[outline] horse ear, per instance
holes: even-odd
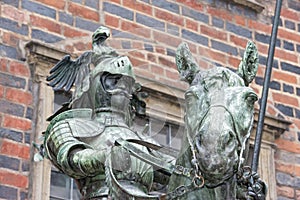
[[[239,67],[237,73],[244,81],[245,85],[247,86],[252,82],[256,75],[258,68],[258,53],[256,45],[251,41],[248,41],[245,52],[244,53],[243,58],[239,65]]]
[[[199,70],[199,67],[192,55],[189,48],[187,44],[183,42],[178,47],[176,52],[176,56],[175,56],[177,68],[181,78],[181,80],[188,82],[190,85],[194,79],[196,74]]]

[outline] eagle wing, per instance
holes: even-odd
[[[49,81],[48,85],[52,87],[53,87],[54,91],[63,90],[67,92],[70,90],[73,85],[78,86],[89,73],[90,71],[90,66],[91,60],[93,53],[92,51],[88,51],[84,53],[80,56],[80,57],[73,61],[70,56],[71,55],[67,55],[54,66],[50,71],[50,76],[48,76],[46,80]]]

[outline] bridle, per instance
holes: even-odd
[[[234,173],[230,176],[223,179],[221,182],[213,184],[208,184],[210,188],[214,188],[222,184],[227,180],[233,176],[234,176],[234,174],[240,170],[243,160],[243,155],[244,147],[245,143],[242,140],[241,135],[238,130],[236,122],[234,119],[232,112],[225,106],[221,104],[215,104],[213,105],[212,105],[206,110],[201,119],[198,127],[200,127],[207,115],[211,108],[216,107],[221,107],[225,109],[227,113],[228,112],[233,123],[233,130],[237,139],[238,143],[238,146],[237,146],[239,154],[238,161],[238,165],[236,169],[234,169]],[[203,178],[203,172],[200,171],[199,162],[197,159],[197,153],[198,153],[194,146],[192,136],[191,136],[189,131],[187,131],[187,137],[189,145],[189,148],[192,154],[191,165],[192,163],[196,175]],[[250,134],[250,128],[249,129],[248,134]]]
[[[189,132],[187,132],[187,136],[189,144],[189,148],[192,154],[191,165],[192,163],[192,168],[186,168],[180,165],[174,165],[167,163],[148,154],[141,151],[130,144],[131,143],[136,143],[144,146],[151,149],[157,150],[162,147],[142,141],[138,140],[127,140],[127,141],[120,139],[116,140],[116,145],[121,146],[125,149],[130,152],[130,154],[152,165],[165,170],[166,172],[186,177],[190,179],[191,183],[187,185],[181,185],[176,188],[172,191],[158,196],[154,196],[144,197],[144,199],[148,199],[166,200],[174,199],[188,193],[202,188],[206,186],[209,188],[213,188],[217,187],[222,184],[227,180],[232,177],[240,170],[241,159],[243,152],[243,143],[237,131],[237,126],[232,113],[231,114],[230,110],[223,105],[219,104],[215,104],[210,106],[206,111],[203,116],[199,124],[200,126],[203,122],[203,121],[211,108],[216,107],[222,107],[228,112],[232,119],[234,132],[237,134],[239,151],[239,165],[237,169],[235,169],[235,173],[218,183],[213,185],[209,185],[204,178],[203,172],[201,172],[197,158],[197,150],[195,149]]]

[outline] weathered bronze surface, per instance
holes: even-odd
[[[200,71],[186,44],[181,44],[178,48],[176,56],[176,63],[182,80],[188,82],[190,86],[185,95],[186,101],[185,134],[180,152],[175,164],[171,151],[158,151],[162,148],[156,142],[140,133],[134,132],[130,128],[134,114],[145,114],[145,104],[142,100],[141,86],[135,82],[135,78],[130,60],[125,56],[118,55],[116,51],[104,45],[104,41],[109,37],[109,30],[101,26],[93,35],[93,50],[84,53],[73,62],[68,55],[53,67],[48,78],[49,85],[55,89],[69,91],[74,84],[75,88],[72,100],[49,118],[51,121],[45,133],[45,138],[40,153],[47,157],[60,170],[67,175],[76,179],[83,199],[203,199],[207,200],[224,199],[265,199],[266,186],[250,168],[244,166],[244,161],[247,155],[248,147],[248,140],[253,120],[253,106],[258,97],[248,86],[254,78],[256,73],[258,64],[256,47],[253,43],[249,42],[242,61],[236,74],[228,69],[220,67],[205,71]],[[168,190],[157,191],[157,188],[167,188]]]
[[[179,199],[255,199],[265,199],[266,190],[266,186],[256,173],[252,173],[250,168],[244,166],[244,161],[247,157],[249,146],[248,141],[253,121],[253,109],[257,96],[251,88],[247,87],[252,81],[256,75],[258,64],[258,56],[256,47],[253,42],[248,42],[243,58],[236,73],[223,67],[219,67],[204,71],[200,71],[195,62],[187,45],[183,43],[178,47],[176,58],[176,63],[182,79],[190,84],[190,88],[186,92],[185,96],[186,104],[186,113],[185,117],[186,129],[185,135],[179,157],[178,157],[175,164],[188,168],[192,168],[195,176],[203,178],[204,186],[200,189],[185,189],[190,191],[183,194]],[[193,179],[178,175],[173,173],[169,183],[169,190],[171,191],[183,185],[188,186],[193,184]]]

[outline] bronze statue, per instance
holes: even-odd
[[[109,30],[101,26],[93,35],[93,49],[84,53],[73,62],[67,55],[53,67],[48,78],[49,84],[55,90],[63,90],[68,91],[75,85],[72,100],[49,118],[51,121],[44,135],[45,139],[41,151],[59,170],[76,180],[81,193],[84,199],[203,199],[207,200],[220,199],[265,199],[266,186],[252,170],[244,166],[244,160],[247,156],[248,142],[253,119],[253,106],[258,96],[248,86],[255,76],[257,69],[257,51],[255,45],[249,42],[237,74],[225,68],[220,67],[205,71],[200,71],[185,42],[178,47],[176,58],[176,62],[181,79],[189,83],[190,87],[185,94],[186,102],[186,114],[185,118],[186,130],[179,156],[174,164],[174,158],[170,150],[166,151],[153,140],[130,129],[134,114],[145,114],[145,104],[142,100],[140,90],[141,86],[135,82],[135,78],[130,60],[125,56],[121,56],[112,48],[105,46],[104,42],[109,36]],[[168,190],[157,191],[157,185],[166,186]]]
[[[127,184],[133,190],[140,191],[141,194],[147,194],[150,190],[153,180],[153,167],[150,165],[130,155],[128,151],[114,145],[116,139],[121,138],[125,140],[132,139],[146,141],[143,135],[133,131],[129,128],[132,122],[134,112],[143,113],[145,104],[138,97],[139,87],[135,82],[135,78],[131,63],[127,56],[120,56],[112,49],[102,44],[109,35],[109,31],[106,27],[101,27],[93,34],[93,50],[84,53],[75,61],[70,60],[70,56],[65,57],[52,68],[51,74],[47,79],[55,90],[62,90],[69,91],[74,82],[76,87],[71,102],[51,117],[51,122],[47,129],[45,136],[44,145],[47,157],[51,160],[54,165],[64,173],[76,179],[81,193],[84,199],[100,199],[113,198],[117,199],[121,198],[119,193],[115,191],[109,190],[109,185],[106,174],[110,173],[108,167],[112,168],[115,175],[125,188]],[[141,151],[148,152],[147,148],[136,144]],[[93,64],[94,68],[91,70]]]

